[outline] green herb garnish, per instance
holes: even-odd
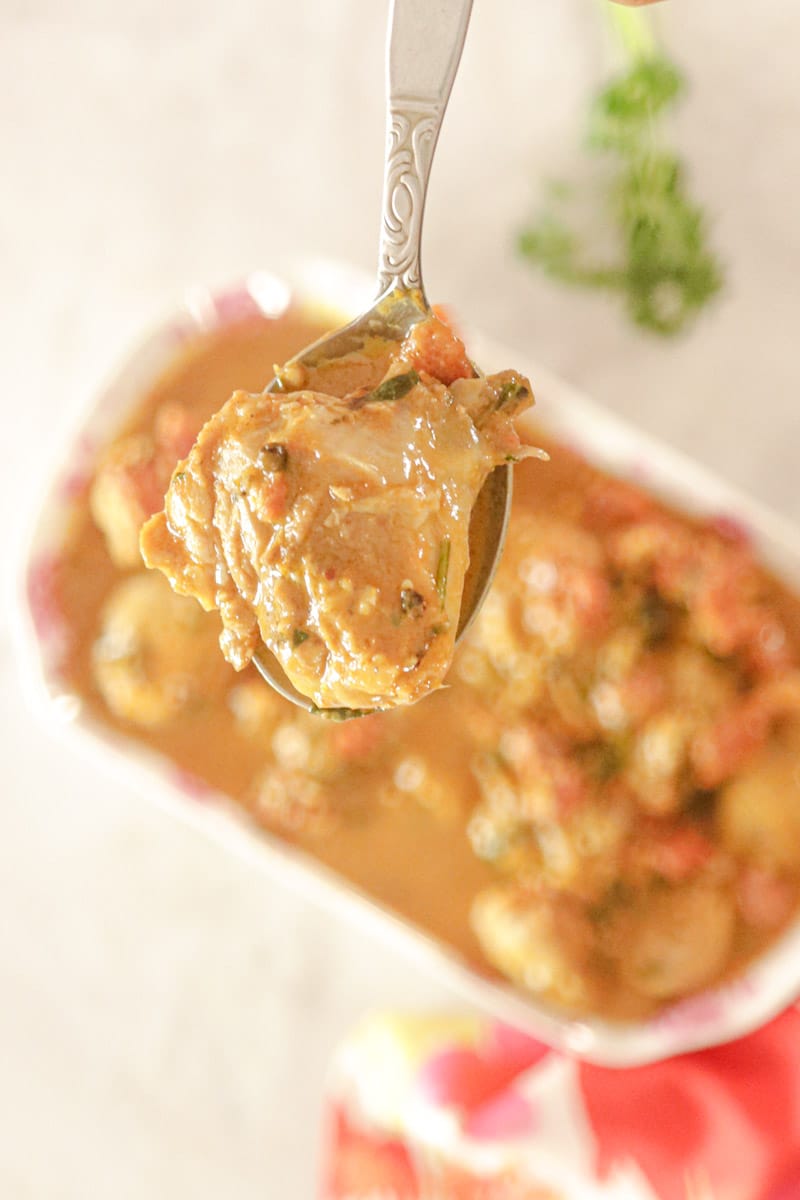
[[[292,643],[293,647],[298,647],[304,643],[310,636],[308,632],[300,628],[294,628],[292,635]]]
[[[511,402],[525,398],[529,395],[527,385],[516,379],[508,380],[502,384],[499,390],[495,407],[495,411],[500,411]]]
[[[451,545],[450,537],[445,537],[442,542],[440,547],[435,579],[436,590],[441,604],[444,608],[447,589],[447,584]]]
[[[344,707],[326,708],[322,708],[312,705],[309,711],[313,714],[329,720],[339,722],[351,719],[359,718],[381,710],[355,709]]]
[[[549,200],[536,220],[518,238],[519,253],[562,282],[620,293],[633,320],[645,329],[665,336],[679,332],[720,289],[723,275],[719,261],[707,244],[705,218],[701,207],[692,200],[687,190],[681,157],[666,145],[663,121],[685,92],[685,80],[675,65],[656,48],[647,13],[607,3],[630,65],[593,98],[589,113],[586,146],[594,155],[605,157],[607,169],[588,197],[564,182],[550,187]],[[588,199],[587,211],[606,214],[601,234],[613,229],[617,248],[609,254],[595,249],[568,210],[571,202]]]
[[[401,398],[419,383],[419,375],[414,369],[410,371],[387,378],[377,387],[359,400],[359,406],[369,403],[393,401]]]

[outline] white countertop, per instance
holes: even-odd
[[[0,752],[3,764],[0,864],[0,1192],[8,1198],[292,1200],[313,1195],[324,1070],[335,1040],[367,1007],[452,1003],[452,996],[375,942],[359,943],[353,931],[150,807],[141,793],[111,783],[53,739],[23,706],[7,620],[0,631]],[[71,418],[140,333],[193,283],[227,281],[298,254],[334,255],[373,268],[383,139],[382,84],[385,4],[363,0],[232,1],[0,0],[0,77],[3,81],[0,271],[5,329],[2,353],[4,564],[23,508]],[[569,169],[585,87],[603,68],[594,0],[479,0],[435,165],[425,233],[425,276],[432,297],[452,299],[470,323],[512,345],[520,345],[612,408],[692,453],[785,514],[800,520],[800,355],[800,90],[797,73],[800,15],[791,0],[661,5],[664,25],[695,86],[678,125],[699,193],[716,215],[715,238],[730,273],[726,294],[685,339],[667,344],[635,333],[610,301],[559,289],[515,261],[510,246],[540,177]]]

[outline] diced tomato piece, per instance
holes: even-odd
[[[640,725],[662,707],[667,698],[668,689],[663,670],[657,663],[646,662],[635,667],[629,676],[621,681],[619,688],[624,709],[635,724]]]
[[[642,520],[653,508],[653,499],[634,485],[621,480],[610,478],[601,478],[590,486],[585,498],[583,521],[592,528],[602,531],[611,526],[620,525]]]
[[[713,843],[698,829],[693,826],[684,826],[657,833],[643,841],[640,859],[657,874],[671,883],[679,883],[689,878],[703,868],[713,856],[715,851]]]
[[[199,430],[197,417],[181,404],[172,402],[162,405],[156,413],[154,425],[155,442],[158,451],[171,463],[170,472],[176,463],[187,456]]]
[[[460,378],[470,378],[475,374],[463,343],[444,322],[435,316],[414,326],[403,343],[403,357],[419,371],[426,373],[447,385]]]
[[[589,634],[602,633],[607,629],[611,614],[611,587],[607,576],[602,568],[585,567],[568,563],[560,567],[561,587],[565,595],[565,601],[572,606],[582,628]]]
[[[758,709],[752,702],[746,701],[722,717],[710,728],[701,732],[693,739],[690,755],[695,777],[700,787],[709,789],[717,787],[731,777],[765,742],[769,725],[766,713]]]
[[[782,717],[800,712],[800,674],[794,671],[764,682],[747,697],[725,713],[714,725],[698,734],[693,741],[690,753],[695,776],[701,788],[714,788],[727,780],[764,745],[773,723]]]

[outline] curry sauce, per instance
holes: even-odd
[[[68,684],[99,719],[170,758],[178,769],[233,797],[261,825],[294,843],[488,973],[505,975],[533,993],[571,1009],[634,1018],[728,976],[771,941],[796,913],[800,876],[800,603],[758,566],[740,533],[685,518],[543,438],[550,464],[520,463],[507,548],[491,595],[457,655],[447,686],[414,706],[338,724],[310,716],[272,693],[250,666],[237,675],[218,652],[219,617],[172,593],[166,581],[131,555],[126,528],[156,509],[186,444],[235,389],[260,392],[279,363],[322,332],[295,311],[278,320],[254,319],[197,339],[176,359],[102,458],[76,507],[53,583],[69,631],[62,670]]]

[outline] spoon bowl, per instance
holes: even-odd
[[[387,62],[388,101],[382,220],[379,251],[378,298],[367,311],[343,327],[311,344],[286,364],[313,367],[361,350],[369,338],[400,345],[414,325],[434,315],[424,293],[420,263],[421,229],[430,168],[443,116],[461,55],[473,0],[445,0],[434,6],[427,0],[393,0],[390,14]],[[485,481],[471,513],[469,533],[469,565],[464,584],[456,643],[461,639],[480,608],[493,579],[505,537],[512,496],[512,466],[496,466]],[[313,713],[340,719],[361,715],[367,710],[319,709],[292,685],[278,661],[263,643],[252,659],[265,680],[285,698]],[[283,391],[281,381],[273,379],[266,391]]]

